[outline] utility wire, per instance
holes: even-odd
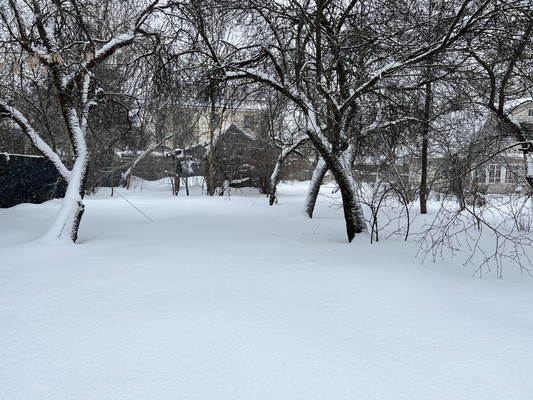
[[[138,208],[134,205],[128,200],[123,196],[122,195],[122,194],[117,191],[114,192],[116,193],[122,198],[135,209],[145,217],[152,222],[154,222],[153,220]]]

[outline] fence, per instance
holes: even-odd
[[[4,153],[0,153],[0,208],[7,208],[22,203],[41,203],[51,199],[64,197],[66,190],[66,184],[59,175],[51,162],[42,157],[36,156],[15,155]]]

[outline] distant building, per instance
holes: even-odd
[[[463,153],[447,156],[432,156],[428,161],[428,185],[431,191],[461,195],[489,194],[527,193],[532,190],[526,180],[526,166],[522,146],[517,139],[504,129],[496,117],[489,117],[477,135],[477,139],[472,141],[470,148],[462,149]],[[374,183],[383,182],[401,189],[412,199],[417,198],[421,177],[421,167],[419,158],[408,156],[397,158],[393,164],[387,158],[379,159],[371,158],[356,163],[352,168],[358,182]],[[515,123],[519,124],[528,141],[533,141],[533,100],[527,99],[510,106],[510,114]]]
[[[159,111],[157,129],[159,137],[163,138],[171,135],[175,135],[163,144],[164,148],[171,150],[177,148],[187,148],[199,144],[209,143],[211,134],[216,137],[233,125],[255,138],[262,137],[267,132],[268,122],[266,115],[259,107],[251,106],[244,106],[234,109],[226,109],[219,106],[213,110],[207,107],[191,106],[184,106],[174,107],[168,106]]]
[[[524,192],[530,189],[525,179],[526,171],[523,152],[521,144],[518,144],[518,139],[502,128],[500,123],[495,117],[491,117],[486,123],[482,133],[493,145],[492,152],[501,151],[499,154],[492,158],[487,162],[480,165],[472,172],[471,177],[473,183],[483,188],[486,193],[497,193]],[[520,125],[522,132],[525,132],[526,139],[530,141],[533,140],[533,99],[518,101],[517,105],[511,105],[509,112],[514,122]]]

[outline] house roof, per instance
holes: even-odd
[[[253,140],[254,139],[253,135],[252,135],[245,131],[237,125],[232,122],[222,128],[221,135],[230,134],[236,134],[243,135]]]
[[[505,106],[505,110],[512,114],[516,109],[525,105],[528,103],[532,103],[532,107],[533,105],[533,99],[530,97],[525,97],[527,98],[522,98],[513,100],[506,102]]]

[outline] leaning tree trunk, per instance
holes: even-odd
[[[72,170],[68,170],[57,154],[40,137],[20,111],[10,106],[4,101],[0,99],[0,112],[13,120],[23,131],[31,142],[47,159],[51,161],[58,172],[67,184],[67,190],[56,219],[44,236],[45,238],[62,239],[76,241],[80,224],[84,211],[83,198],[88,167],[88,154],[83,132],[77,119],[75,109],[64,107],[64,113],[70,135],[75,146],[75,161]]]
[[[131,181],[133,174],[133,172],[136,166],[144,159],[154,151],[154,150],[174,136],[174,134],[170,134],[172,135],[167,135],[164,139],[158,142],[154,143],[145,150],[139,155],[136,155],[136,157],[133,161],[129,168],[122,174],[121,181],[121,186],[125,187],[128,191],[130,188]]]
[[[272,206],[277,199],[277,185],[280,179],[278,179],[281,167],[287,157],[298,148],[302,144],[304,143],[309,139],[305,138],[301,138],[291,145],[287,147],[283,148],[277,160],[274,168],[270,178],[269,187],[269,205]]]
[[[58,214],[53,224],[45,234],[43,238],[56,239],[69,239],[76,243],[78,236],[78,231],[85,207],[83,203],[84,184],[87,173],[88,165],[88,157],[86,152],[82,153],[76,159],[71,176],[68,182],[67,190]]]
[[[341,193],[344,215],[346,226],[348,241],[351,242],[357,233],[361,233],[367,231],[366,223],[363,212],[361,203],[357,194],[354,180],[350,170],[340,158],[336,157],[332,157],[328,164],[332,173],[334,176],[339,187]]]
[[[322,182],[324,177],[328,170],[326,163],[322,157],[319,157],[316,166],[314,170],[305,200],[304,206],[304,210],[307,215],[312,219],[314,210]]]
[[[351,242],[357,233],[361,233],[367,231],[366,221],[364,217],[363,209],[356,190],[356,185],[353,177],[351,168],[355,157],[355,150],[351,144],[340,154],[336,154],[326,145],[323,137],[321,137],[321,132],[315,129],[311,129],[307,132],[311,140],[320,154],[319,162],[315,170],[310,191],[313,190],[313,194],[308,194],[308,199],[313,195],[317,195],[320,183],[328,168],[331,171],[339,187],[341,194],[348,241]],[[306,210],[308,215],[312,216],[312,208],[308,208],[311,203],[306,199]],[[316,127],[316,123],[312,121],[311,126]]]
[[[275,166],[270,178],[269,185],[269,205],[272,206],[277,199],[277,190],[278,178],[281,167],[285,158],[282,150],[282,152],[278,158]]]

